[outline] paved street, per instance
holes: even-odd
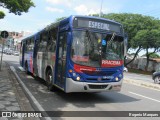
[[[19,56],[5,55],[3,60],[7,62],[10,66],[13,66],[16,70],[17,75],[21,78],[20,79],[36,100],[37,103],[46,111],[160,111],[160,93],[159,95],[160,90],[156,90],[151,88],[147,88],[126,83],[123,83],[123,86],[121,92],[95,93],[76,93],[66,94],[60,91],[52,92],[48,91],[44,81],[43,80],[35,79],[31,76],[30,75],[26,75],[25,72],[20,71],[18,62],[19,60]],[[152,81],[151,76],[140,76],[135,74],[125,73],[125,77],[128,78],[132,76],[132,79],[138,80],[146,78],[149,82]],[[141,120],[151,120],[151,119],[155,120],[159,120],[159,118],[154,117],[156,118],[138,118]],[[84,118],[77,118],[76,119],[93,120],[98,118],[88,117],[87,118],[83,117]],[[55,119],[65,119],[69,120],[71,119],[75,119],[75,118],[69,118],[65,117],[63,118],[52,118]],[[120,120],[130,120],[130,118],[118,118]],[[111,120],[115,120],[116,118],[112,117],[107,119]],[[106,120],[106,118],[101,117],[100,120],[102,119]],[[132,118],[133,120],[137,120],[137,118]]]

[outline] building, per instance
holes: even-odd
[[[21,47],[17,44],[21,41],[18,41],[23,37],[27,35],[31,34],[31,32],[25,32],[23,31],[19,32],[11,31],[13,32],[9,32],[9,36],[8,37],[5,41],[4,46],[5,44],[5,48],[16,50],[19,50],[20,48]]]

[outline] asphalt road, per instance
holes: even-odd
[[[93,93],[75,93],[67,94],[63,92],[59,91],[52,92],[48,91],[44,81],[43,80],[35,79],[31,76],[27,75],[23,72],[19,70],[19,57],[10,55],[4,55],[3,60],[7,62],[10,66],[14,66],[14,69],[15,67],[17,73],[21,80],[29,90],[34,97],[45,111],[160,111],[160,91],[133,85],[132,84],[124,83],[121,92]],[[53,118],[59,120],[63,119],[72,120],[78,119],[82,120],[91,120],[102,119],[107,120],[105,119],[114,120],[118,118],[114,117],[106,117],[108,118],[102,117],[98,118],[94,117],[83,117],[77,118],[69,117],[65,117],[61,118]],[[151,120],[159,120],[160,118],[160,117],[148,118],[144,117],[138,118],[120,117],[119,120]],[[149,80],[151,79],[147,76],[143,75],[144,76],[140,76],[135,74],[128,74],[127,76],[125,72],[125,77],[130,77],[131,75],[132,79],[139,80],[145,80],[145,79]]]

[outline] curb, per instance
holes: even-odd
[[[17,80],[20,84],[22,88],[26,94],[28,98],[31,102],[31,104],[32,104],[34,109],[37,111],[41,111],[44,113],[41,113],[45,115],[43,116],[48,116],[46,114],[48,113],[45,113],[45,111],[39,103],[34,97],[32,94],[22,81],[16,72],[15,68],[12,66],[10,66],[11,71],[13,72]],[[41,118],[38,119],[45,120],[53,120],[49,117],[43,117]]]
[[[151,88],[158,90],[160,90],[160,85],[158,84],[157,84],[146,82],[139,80],[135,80],[126,78],[126,80],[125,78],[123,82],[126,83],[128,83],[140,86]]]

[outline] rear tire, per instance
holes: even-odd
[[[52,70],[50,68],[48,71],[47,69],[46,76],[46,82],[48,90],[53,91],[55,90],[55,88],[52,84],[53,75],[52,74]]]
[[[154,83],[159,84],[160,84],[160,76],[156,76],[154,80]]]
[[[25,70],[26,74],[29,74],[28,67],[27,61],[25,64]]]

